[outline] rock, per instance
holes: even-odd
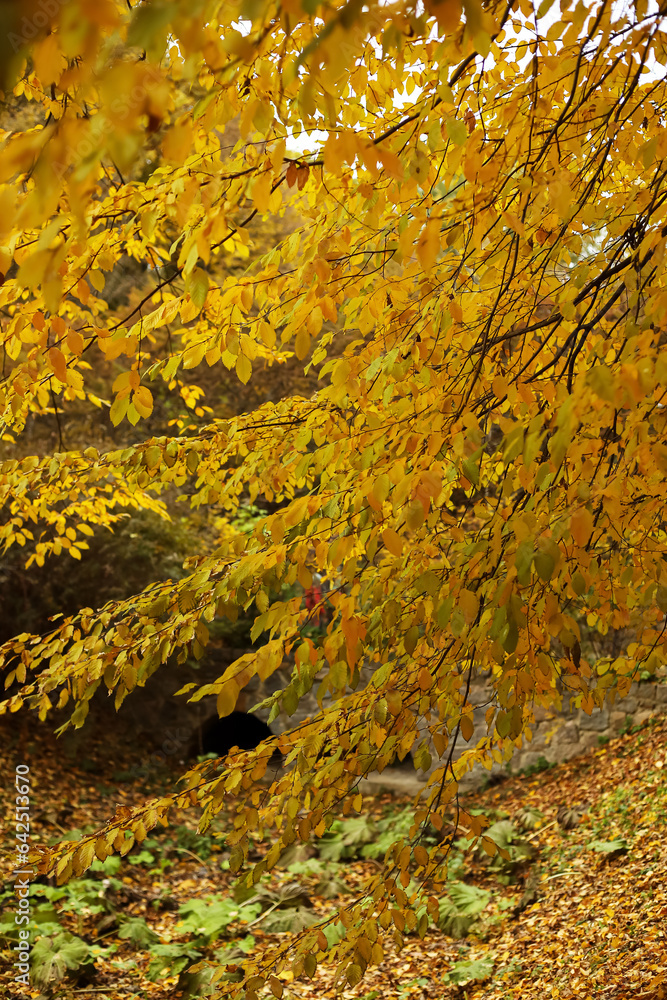
[[[632,714],[637,708],[638,703],[636,697],[628,696],[618,700],[614,703],[614,708],[627,714]]]
[[[596,731],[589,731],[580,733],[580,742],[582,749],[597,748],[600,744],[600,737],[603,733]]]
[[[632,726],[641,726],[656,714],[656,709],[645,709],[636,712],[632,718]]]
[[[607,708],[602,710],[595,708],[590,716],[582,711],[579,712],[577,722],[580,730],[587,730],[591,731],[602,732],[608,728],[609,724],[609,712]]]
[[[556,745],[563,743],[571,744],[573,743],[577,743],[579,739],[579,734],[577,726],[573,721],[568,721],[557,730],[553,738],[553,744]]]

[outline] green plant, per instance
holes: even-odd
[[[487,857],[489,853],[484,846],[484,840],[490,841],[494,844],[496,849],[488,862],[490,869],[498,873],[499,882],[508,882],[518,866],[533,858],[535,853],[534,849],[516,829],[510,820],[502,820],[493,824],[484,831],[482,843],[478,849],[479,857]]]
[[[536,808],[531,806],[525,806],[516,811],[514,818],[514,822],[519,830],[527,830],[531,831],[537,828],[537,827],[544,818],[544,814]]]
[[[58,913],[51,902],[31,904],[30,917],[32,926],[40,936],[54,936],[62,929],[58,917]],[[7,908],[4,913],[0,913],[0,942],[14,942],[18,937],[18,927],[16,923],[13,908],[9,909],[14,893],[3,893],[0,899],[0,903],[7,901]],[[34,900],[36,894],[31,886],[31,896]]]
[[[255,937],[251,934],[246,934],[243,938],[239,938],[231,943],[216,949],[214,953],[217,960],[224,964],[232,963],[237,959],[251,952],[255,946]]]
[[[205,861],[221,847],[221,839],[216,833],[206,834],[200,833],[185,824],[174,827],[166,841],[166,845],[173,845],[172,849],[178,852],[182,851],[190,853]]]
[[[202,953],[195,948],[185,944],[175,943],[155,944],[150,947],[149,952],[151,956],[147,972],[147,977],[152,983],[164,978],[178,975],[190,964],[200,958]]]
[[[337,862],[345,858],[359,857],[373,859],[381,858],[399,837],[407,838],[414,822],[412,812],[406,808],[397,812],[391,811],[381,819],[376,821],[366,816],[353,817],[342,820],[335,820],[327,831],[316,843],[321,860]],[[437,839],[433,830],[429,827],[420,838],[420,843],[433,844]]]
[[[133,853],[128,856],[128,863],[135,865],[152,865],[155,861],[155,855],[145,849],[135,854]]]
[[[541,773],[550,769],[556,766],[555,763],[548,761],[544,755],[540,755],[534,763],[516,772],[518,774],[528,776]]]
[[[268,933],[297,933],[302,930],[317,923],[320,918],[314,911],[302,906],[288,909],[275,909],[262,918],[261,924],[264,931]]]
[[[52,936],[44,936],[35,942],[31,956],[33,981],[36,985],[45,987],[60,981],[69,973],[77,974],[94,963],[97,958],[111,954],[116,950],[114,945],[103,948],[88,944],[80,938],[66,931],[60,931]]]
[[[370,851],[375,850],[375,839],[377,832],[377,827],[373,820],[364,816],[360,816],[343,820],[335,820],[325,834],[315,843],[320,856],[323,860],[339,861],[343,858],[349,858],[361,855],[365,846],[372,844]]]
[[[57,920],[60,914],[73,914],[77,919],[77,925],[80,933],[86,919],[92,916],[110,912],[113,908],[107,898],[109,893],[117,890],[123,884],[117,879],[110,876],[103,880],[93,878],[75,879],[61,887],[33,883],[30,887],[30,898],[45,898],[49,905],[45,913],[55,915]],[[47,921],[52,922],[54,916],[47,916]],[[52,905],[57,902],[57,908]]]
[[[129,940],[136,947],[142,949],[148,949],[153,945],[159,942],[160,938],[148,925],[144,919],[140,917],[133,916],[128,918],[123,921],[118,931],[118,938]]]
[[[454,881],[448,884],[447,893],[439,902],[438,927],[449,936],[455,938],[463,938],[468,935],[480,916],[489,904],[492,895],[489,891],[461,882]],[[427,912],[425,906],[417,908],[418,920]]]
[[[626,714],[625,721],[623,725],[619,731],[620,735],[626,735],[630,733],[633,722],[633,716],[630,714]]]
[[[327,899],[331,899],[343,893],[349,892],[350,888],[340,875],[342,866],[334,862],[328,862],[318,858],[312,858],[305,861],[297,861],[287,866],[290,873],[304,875],[316,875],[320,876],[314,888],[315,895]]]
[[[603,841],[599,840],[588,842],[587,847],[588,849],[610,857],[618,856],[625,853],[629,850],[629,843],[623,838],[617,838],[610,841]]]
[[[182,933],[191,935],[197,945],[209,944],[228,931],[232,925],[248,923],[258,916],[263,907],[258,903],[238,903],[232,899],[214,895],[200,899],[191,900],[179,906],[179,912],[184,918],[177,927]]]
[[[482,958],[473,960],[463,960],[455,963],[444,978],[446,982],[459,985],[465,985],[471,982],[478,981],[483,981],[489,978],[493,972],[494,964],[494,959],[488,955]]]

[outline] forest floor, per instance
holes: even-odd
[[[490,834],[503,849],[504,858],[476,854],[459,838],[449,854],[450,889],[442,904],[440,926],[429,930],[424,939],[408,935],[400,952],[389,942],[381,966],[370,967],[358,986],[342,990],[343,1000],[576,1000],[667,1000],[667,716],[661,716],[584,756],[537,773],[518,775],[465,799],[465,809],[488,817]],[[65,886],[35,883],[31,890],[33,980],[29,987],[15,984],[15,898],[11,873],[16,853],[13,780],[2,790],[3,891],[0,900],[0,995],[86,999],[207,995],[204,981],[187,971],[200,957],[228,964],[230,975],[243,953],[270,948],[286,940],[285,935],[325,916],[360,890],[363,880],[375,871],[395,831],[405,831],[410,797],[381,792],[365,798],[362,813],[339,821],[312,850],[296,852],[271,877],[265,876],[253,898],[233,897],[223,812],[206,834],[196,834],[196,813],[181,814],[166,831],[153,832],[121,862],[113,857]],[[133,806],[173,785],[176,766],[153,766],[137,778],[142,752],[127,745],[111,746],[112,733],[99,734],[83,746],[56,740],[45,726],[34,727],[28,739],[16,724],[0,720],[0,767],[12,777],[17,763],[28,762],[31,776],[31,843],[53,843],[96,830],[122,806]],[[282,978],[284,1000],[321,1000],[336,997],[335,969],[322,962],[312,983]]]

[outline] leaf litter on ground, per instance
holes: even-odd
[[[462,800],[465,808],[488,818],[487,834],[502,848],[503,860],[488,858],[483,851],[460,851],[450,856],[450,889],[441,902],[440,928],[431,928],[424,939],[409,935],[400,951],[388,945],[382,966],[370,967],[361,984],[342,992],[343,999],[380,997],[485,1000],[589,1000],[667,1000],[667,717],[655,717],[639,732],[619,737],[591,753],[538,774],[516,776]],[[42,982],[57,983],[60,997],[80,997],[87,984],[115,998],[131,989],[152,997],[186,989],[189,967],[202,955],[233,963],[251,948],[265,949],[286,933],[332,914],[332,908],[361,887],[393,831],[404,833],[409,800],[381,794],[364,799],[364,812],[352,821],[335,823],[316,851],[285,859],[285,867],[263,880],[254,899],[233,894],[235,879],[227,869],[223,817],[206,837],[198,836],[192,815],[174,816],[174,826],[138,845],[121,866],[113,856],[90,878],[63,887],[35,886],[34,910],[45,942],[36,950]],[[58,767],[60,746],[44,727],[31,737],[40,750],[31,755],[35,809],[32,837],[50,842],[99,826],[119,801],[129,806],[146,792],[142,781],[120,783],[103,770],[111,755],[105,742],[91,749],[86,770]],[[293,995],[301,1000],[335,998],[334,969],[322,963],[312,984],[300,982]],[[15,741],[2,739],[0,759],[9,768]],[[111,756],[132,774],[132,753],[126,749]],[[166,784],[174,777],[167,767],[151,776]],[[3,791],[3,816],[10,816],[9,790]],[[0,980],[10,986],[11,963],[6,962]],[[3,829],[3,843],[9,851],[12,830]],[[8,956],[12,941],[4,936],[0,946]],[[284,998],[292,995],[289,977],[284,978]],[[5,896],[11,895],[5,866]]]

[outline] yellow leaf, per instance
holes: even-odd
[[[60,35],[54,32],[34,46],[31,54],[34,70],[42,86],[45,87],[58,81],[62,72],[66,66],[66,62],[60,46]]]
[[[346,971],[346,977],[350,986],[354,987],[361,981],[362,975],[361,967],[358,964],[354,963],[349,965]]]
[[[193,128],[191,123],[186,120],[182,120],[172,127],[166,134],[162,142],[162,150],[165,160],[174,164],[181,164],[192,151],[193,143]]]
[[[647,170],[652,165],[655,159],[658,141],[658,135],[654,136],[640,148],[639,152],[644,166]]]
[[[114,426],[118,426],[127,413],[127,412],[130,401],[129,393],[122,396],[119,395],[114,401],[110,409],[110,418]]]
[[[418,679],[419,686],[422,691],[429,691],[433,685],[433,677],[427,667],[422,667],[419,672]]]
[[[186,285],[187,290],[194,304],[200,309],[204,307],[209,288],[209,280],[207,272],[200,267],[196,267],[187,278]]]
[[[416,500],[411,502],[408,506],[406,518],[406,523],[411,530],[417,530],[422,524],[425,518],[424,509],[420,501]]]
[[[18,285],[22,287],[35,288],[42,282],[47,267],[52,257],[50,250],[45,249],[36,251],[23,260],[20,264],[19,270],[16,279]]]
[[[345,384],[350,377],[351,371],[351,367],[349,361],[343,359],[336,364],[332,373],[332,383],[335,387],[339,387]]]
[[[247,384],[252,374],[252,365],[250,360],[243,354],[239,354],[236,361],[236,372],[239,379],[243,384]]]
[[[297,333],[295,340],[295,349],[296,355],[299,360],[303,360],[308,356],[310,349],[311,338],[305,326],[301,326]]]
[[[105,278],[103,272],[96,269],[88,272],[88,279],[94,288],[98,291],[103,292],[105,285]]]
[[[262,342],[269,348],[273,348],[276,343],[276,334],[274,328],[262,320],[259,325],[259,332]]]
[[[418,865],[424,867],[428,864],[429,860],[429,856],[428,851],[425,847],[421,845],[417,845],[414,849],[414,858]]]
[[[403,543],[401,538],[393,529],[387,528],[382,533],[382,537],[384,544],[389,552],[396,557],[401,556]]]
[[[439,219],[432,219],[426,225],[421,234],[417,244],[417,254],[422,268],[426,271],[430,270],[433,266],[440,249],[441,223]]]
[[[449,312],[455,322],[460,323],[463,318],[463,312],[461,307],[459,303],[453,300],[449,304]]]
[[[153,399],[151,391],[145,386],[140,385],[133,394],[132,399],[132,403],[141,417],[149,417],[153,409]]]
[[[459,595],[458,605],[462,613],[467,624],[471,624],[475,619],[477,615],[479,606],[479,599],[475,593],[465,589]]]
[[[483,836],[481,840],[481,845],[486,854],[491,857],[495,857],[498,852],[498,847],[496,843],[489,837]]]
[[[440,30],[444,33],[453,33],[457,27],[461,19],[462,11],[462,5],[461,0],[425,0],[425,6],[427,11],[436,17]]]
[[[388,496],[391,483],[387,474],[382,474],[377,477],[374,483],[371,496],[369,494],[369,501],[373,497],[377,503],[372,505],[379,509]]]
[[[451,118],[446,120],[446,128],[450,139],[456,144],[461,146],[461,145],[465,144],[467,137],[467,129],[464,121],[461,121]]]
[[[223,718],[229,715],[235,710],[239,692],[238,686],[232,681],[227,681],[217,697],[216,707],[219,718]]]
[[[275,976],[273,975],[269,977],[268,984],[269,988],[273,996],[279,1000],[283,996],[283,992],[284,988],[282,982]]]
[[[252,198],[255,205],[260,212],[266,212],[269,207],[269,202],[273,179],[272,172],[268,171],[255,178],[252,189]]]

